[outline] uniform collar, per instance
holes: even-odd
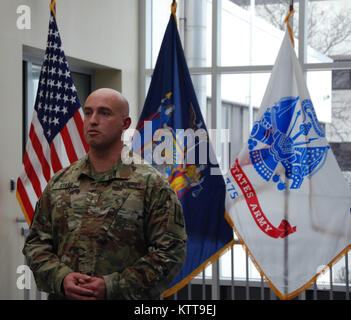
[[[94,180],[100,181],[106,181],[114,179],[121,179],[125,180],[129,179],[130,175],[135,171],[134,165],[124,164],[121,159],[110,169],[108,171],[100,173],[95,173],[89,160],[89,153],[82,159],[83,163],[81,171],[78,176],[78,178],[83,177],[81,176],[86,176]]]

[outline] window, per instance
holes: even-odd
[[[177,18],[179,31],[201,109],[208,128],[230,129],[231,142],[229,156],[224,162],[232,163],[249,134],[263,95],[284,34],[285,26],[284,19],[289,11],[290,0],[208,0],[204,1],[178,0]],[[347,159],[351,158],[351,1],[315,0],[294,0],[293,28],[295,39],[295,49],[306,77],[307,84],[319,119],[325,129],[327,137],[346,176],[351,183],[350,165]],[[151,75],[170,14],[171,1],[157,0],[146,0],[141,6],[141,14],[146,16],[139,20],[146,23],[139,30],[152,30],[151,37],[149,32],[141,33],[145,44],[145,60],[140,69],[141,83],[146,83]],[[200,275],[193,283],[207,283],[215,286],[214,277],[218,275],[221,286],[248,280],[263,288],[259,274],[238,243],[234,248],[220,259],[219,266],[208,267],[204,278]],[[345,268],[345,259],[341,259],[333,268],[331,273],[326,275],[315,285],[319,288],[332,281],[334,288],[338,286],[345,287],[345,278],[348,273]],[[212,298],[227,297],[231,295],[212,287]],[[217,153],[218,159],[223,158],[221,153]],[[246,299],[250,294],[246,288]],[[266,294],[262,288],[261,297]],[[232,270],[234,260],[236,267]]]
[[[351,71],[347,70],[334,70],[332,74],[332,89],[335,90],[351,90]]]

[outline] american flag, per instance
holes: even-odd
[[[77,160],[86,154],[88,147],[84,139],[82,113],[79,100],[62,46],[55,15],[55,1],[52,1],[51,6],[48,38],[44,61],[42,65],[37,93],[27,145],[23,160],[24,170],[17,181],[17,198],[29,226],[33,218],[36,203],[53,174]]]

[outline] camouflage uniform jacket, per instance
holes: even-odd
[[[38,202],[29,234],[24,245],[23,252],[34,275],[38,289],[50,293],[49,298],[63,298],[62,283],[65,276],[72,271],[104,278],[106,285],[106,299],[155,299],[168,287],[184,263],[187,237],[185,231],[183,211],[177,196],[168,183],[156,169],[149,165],[125,164],[120,161],[107,172],[94,174],[87,155],[70,166],[56,173],[49,182]]]

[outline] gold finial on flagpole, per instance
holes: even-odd
[[[56,4],[56,0],[51,0],[50,7],[56,21],[56,10],[55,8]]]
[[[175,19],[176,23],[177,23],[176,11],[177,9],[177,2],[174,0],[172,2],[171,8],[171,12]]]
[[[287,25],[287,26],[289,33],[292,44],[294,47],[294,39],[292,29],[290,25],[289,20],[290,16],[295,12],[293,8],[293,0],[292,0],[289,8],[290,10],[290,11],[284,21]]]
[[[291,0],[290,4],[289,11],[293,11],[294,9],[294,2],[293,4],[294,0]]]

